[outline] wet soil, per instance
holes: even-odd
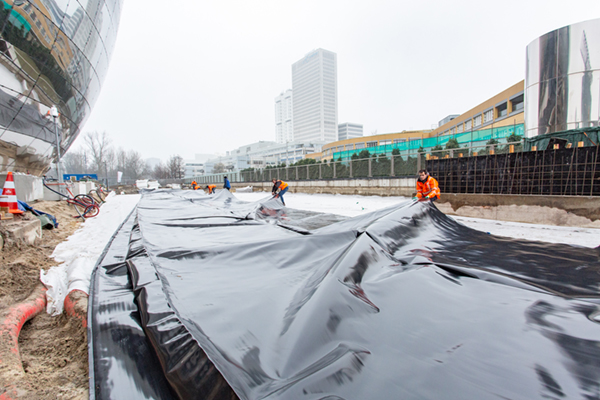
[[[19,348],[22,364],[0,359],[0,396],[5,392],[13,398],[26,399],[88,399],[88,366],[86,330],[80,322],[65,315],[52,317],[44,311],[26,323],[19,336]],[[72,217],[77,213],[63,201],[57,202],[42,201],[30,203],[33,208],[52,214],[58,219],[59,227],[52,230],[43,230],[42,238],[37,240],[34,245],[26,245],[22,243],[6,243],[0,254],[0,315],[4,313],[12,306],[26,299],[40,283],[40,269],[46,269],[59,264],[50,257],[56,246],[65,240],[79,228],[80,224],[79,220]],[[25,213],[24,219],[36,218],[30,213]],[[0,222],[0,233],[2,233],[2,222]]]

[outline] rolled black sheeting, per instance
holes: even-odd
[[[141,239],[139,225],[135,224],[131,234],[131,243],[130,254],[135,253],[135,257],[128,258],[127,262],[135,296],[135,301],[140,310],[141,324],[161,364],[163,373],[173,389],[181,399],[237,399],[235,393],[224,379],[173,312],[169,306],[163,293],[161,284],[155,270],[145,252],[139,250]]]
[[[177,399],[166,379],[149,341],[140,325],[140,319],[127,269],[126,258],[130,245],[130,235],[136,216],[135,209],[113,236],[99,260],[92,276],[90,290],[88,312],[88,337],[90,384],[90,399]]]
[[[318,229],[287,229],[277,224],[296,225],[286,210],[269,201],[258,204],[241,203],[225,191],[211,197],[192,192],[160,191],[144,194],[137,211],[140,237],[135,239],[145,250],[147,259],[130,261],[129,267],[143,272],[142,286],[154,293],[143,298],[148,307],[142,319],[154,320],[157,343],[166,343],[183,327],[193,340],[181,340],[175,347],[157,346],[166,358],[178,359],[178,354],[196,351],[198,343],[241,399],[468,399],[598,398],[600,391],[600,316],[598,284],[600,249],[503,239],[467,228],[440,213],[433,204],[409,202]],[[198,381],[198,377],[180,375],[182,386]],[[199,374],[192,367],[179,373]],[[161,306],[159,292],[166,298]]]

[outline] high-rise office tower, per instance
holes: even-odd
[[[284,143],[293,141],[293,131],[292,108],[292,90],[288,89],[275,98],[275,113],[276,135],[276,143]]]
[[[313,140],[329,142],[337,140],[338,117],[337,102],[337,55],[329,50],[318,49],[309,53],[303,58],[292,65],[293,115],[293,136],[295,141],[309,141]]]
[[[363,124],[350,123],[346,122],[347,123],[342,123],[338,125],[338,140],[342,140],[361,137],[363,136]]]

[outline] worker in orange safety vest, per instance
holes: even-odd
[[[285,182],[281,180],[278,180],[274,178],[272,181],[273,182],[272,195],[276,198],[281,198],[281,200],[284,206],[285,206],[285,202],[283,196],[287,191],[289,187],[289,185]],[[279,190],[279,192],[276,191]]]
[[[214,194],[215,192],[216,185],[212,184],[208,185],[206,187],[207,191],[208,189],[208,194]]]
[[[440,191],[439,186],[437,180],[430,176],[429,172],[425,169],[419,170],[419,176],[417,180],[416,185],[417,192],[416,197],[412,200],[424,201],[428,200],[435,201],[440,199]]]

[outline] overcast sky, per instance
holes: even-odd
[[[182,0],[175,2],[125,0],[116,45],[101,95],[73,148],[81,147],[86,131],[106,131],[116,147],[138,150],[144,158],[155,157],[165,160],[171,155],[178,154],[187,159],[198,153],[220,153],[260,140],[275,140],[274,97],[291,87],[291,65],[312,50],[321,48],[336,52],[338,67],[338,122],[363,123],[365,135],[387,133],[413,129],[429,129],[445,116],[464,112],[525,78],[525,47],[541,35],[566,25],[600,17],[600,0],[557,1],[553,0],[457,1],[438,0],[422,1],[283,1],[210,1]]]

